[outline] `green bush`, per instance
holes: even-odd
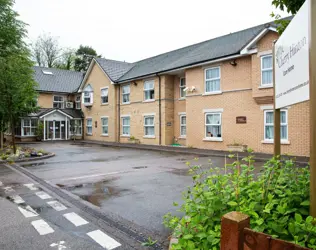
[[[219,249],[220,241],[220,227],[221,217],[225,214],[232,211],[239,211],[250,216],[251,229],[277,237],[309,248],[316,249],[316,219],[309,216],[309,181],[310,175],[308,167],[296,167],[292,159],[282,162],[276,158],[269,160],[264,166],[261,172],[257,174],[254,173],[253,156],[250,155],[242,160],[242,162],[237,161],[220,169],[211,167],[209,171],[203,171],[199,165],[189,165],[189,171],[193,176],[193,186],[183,193],[184,203],[179,210],[185,214],[182,218],[168,214],[164,216],[164,224],[173,230],[175,235],[179,239],[178,243],[173,245],[173,249]]]

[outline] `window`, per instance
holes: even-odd
[[[152,137],[155,135],[154,118],[154,116],[145,116],[144,119],[144,132],[145,136]]]
[[[108,117],[102,117],[101,120],[102,131],[102,135],[108,135]]]
[[[52,75],[54,74],[50,71],[48,71],[42,70],[43,74],[48,75]]]
[[[267,55],[269,56],[262,56],[261,59],[261,85],[265,86],[266,85],[272,85],[273,83],[273,62],[272,55]]]
[[[92,119],[90,118],[89,117],[86,121],[86,131],[87,135],[92,135]]]
[[[83,91],[82,98],[82,102],[85,106],[89,106],[93,105],[93,89],[90,84],[88,84]]]
[[[53,102],[53,108],[57,108],[62,109],[64,108],[64,97],[62,96],[54,96],[53,99],[54,97]]]
[[[144,84],[144,100],[154,100],[155,96],[154,98],[154,81],[145,81]]]
[[[75,103],[76,109],[81,109],[81,98],[79,94],[77,97],[76,95]]]
[[[130,103],[130,85],[124,85],[122,88],[122,103]]]
[[[267,140],[271,140],[271,142],[274,138],[274,113],[272,110],[268,110],[264,112],[264,139]],[[281,130],[281,140],[288,140],[288,123],[287,110],[281,110],[280,114]]]
[[[222,137],[221,132],[222,128],[221,127],[221,113],[206,113],[205,118],[206,138],[220,138]]]
[[[80,119],[73,119],[75,120],[70,120],[70,134],[73,135],[82,135],[82,120]],[[92,131],[91,132],[92,134]]]
[[[105,88],[101,89],[101,104],[107,104],[108,102],[108,88]]]
[[[38,124],[38,120],[36,119],[31,119],[25,118],[27,119],[22,119],[22,136],[35,136],[36,132],[37,124]]]
[[[185,98],[186,94],[185,90],[186,86],[186,83],[185,78],[180,78],[180,98]]]
[[[214,68],[206,69],[205,72],[205,92],[208,93],[216,92],[220,91],[220,68],[218,67]]]
[[[181,115],[180,118],[180,135],[181,137],[185,137],[186,135],[186,115]]]
[[[130,117],[122,117],[122,135],[127,136],[131,135],[130,134]]]
[[[91,92],[89,92],[85,91],[84,94],[84,103],[86,104],[90,104],[91,102]]]

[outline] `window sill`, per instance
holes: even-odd
[[[262,140],[261,143],[264,144],[274,144],[274,140]],[[281,140],[281,144],[284,145],[289,145],[290,143],[290,141],[286,140]]]
[[[222,138],[216,137],[207,137],[202,139],[204,140],[202,141],[210,141],[221,142],[224,140]]]
[[[222,91],[216,91],[212,92],[207,92],[201,95],[204,96],[217,95],[223,94],[222,93]]]
[[[186,97],[182,97],[177,100],[182,101],[186,100]]]
[[[121,103],[121,105],[130,105],[132,103],[129,102],[125,102],[127,103]]]
[[[92,134],[86,134],[86,136],[92,136]]]
[[[120,137],[129,138],[130,138],[130,135],[120,135]]]
[[[87,107],[90,107],[94,104],[90,103],[84,103],[83,105]]]
[[[177,138],[180,139],[185,140],[186,138],[186,136],[181,136]]]
[[[261,89],[266,89],[273,88],[273,85],[271,84],[267,85],[262,85],[257,88]]]
[[[151,99],[147,100],[144,100],[143,103],[154,102],[155,102],[155,99]]]
[[[105,106],[109,105],[109,103],[101,103],[101,106]]]
[[[101,134],[102,137],[108,137],[110,135],[106,134]]]
[[[143,136],[143,138],[148,139],[155,139],[157,137],[153,136]]]

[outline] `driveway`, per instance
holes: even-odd
[[[158,239],[166,239],[170,233],[162,224],[163,220],[163,215],[169,212],[175,213],[175,209],[172,204],[175,201],[181,204],[181,193],[189,186],[193,184],[191,178],[187,173],[188,167],[185,162],[194,162],[194,155],[133,149],[104,147],[95,145],[75,145],[69,142],[62,142],[58,143],[51,143],[33,144],[28,146],[43,149],[50,152],[54,152],[56,156],[41,162],[27,163],[24,167],[37,176],[61,187],[102,209],[102,211],[114,214],[144,229],[154,233]],[[224,158],[212,157],[213,166],[224,166]],[[200,157],[197,163],[209,168],[209,157]]]

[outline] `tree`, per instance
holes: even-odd
[[[93,57],[96,57],[97,55],[96,51],[91,47],[90,46],[86,46],[80,45],[79,49],[76,52],[75,67],[74,67],[76,71],[86,72]]]
[[[272,5],[278,8],[282,11],[286,11],[292,15],[295,15],[299,10],[303,4],[304,4],[305,0],[272,0]],[[280,15],[278,14],[272,13],[271,16],[275,18],[278,25],[278,30],[279,34],[282,34],[285,29],[290,22],[290,20],[286,19],[282,19]]]
[[[62,54],[59,59],[58,62],[56,62],[54,66],[57,68],[68,70],[73,70],[75,65],[75,58],[76,60],[75,50],[70,48],[68,48],[63,50]]]
[[[45,33],[39,36],[38,36],[37,40],[33,43],[32,48],[32,55],[38,66],[49,67],[49,68],[54,67],[61,55],[62,49],[61,49],[57,38],[52,36],[49,34]]]

